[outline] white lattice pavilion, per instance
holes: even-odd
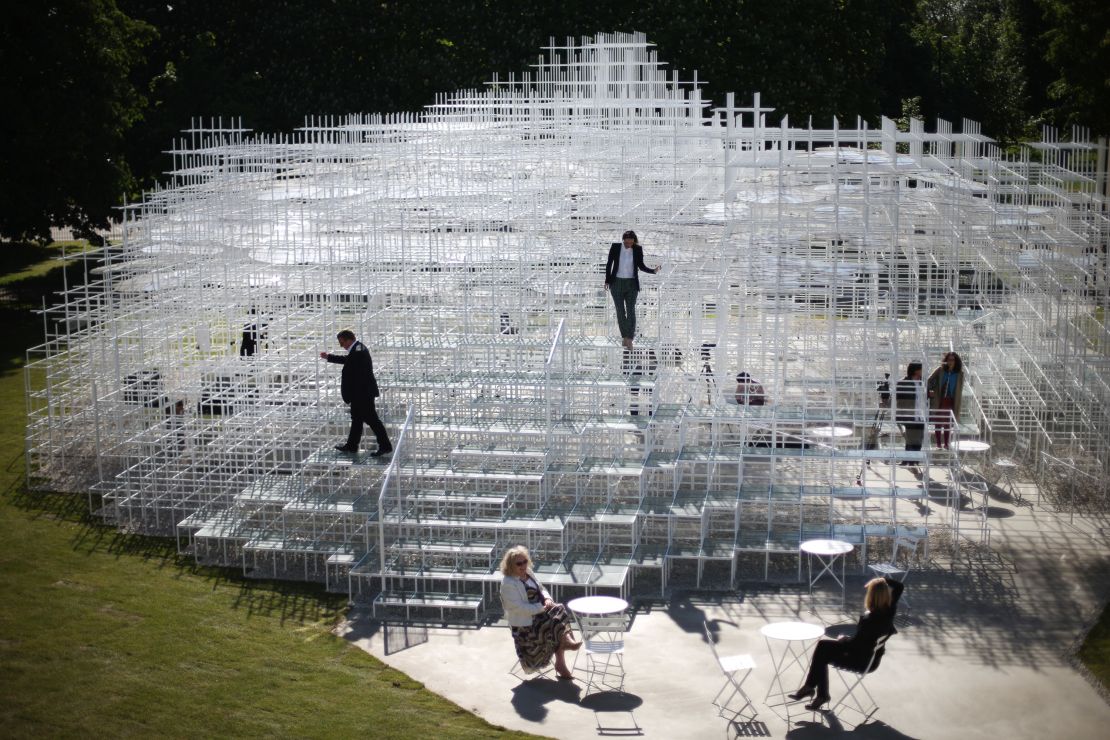
[[[242,567],[249,574],[321,581],[387,608],[481,614],[496,603],[497,560],[510,543],[530,546],[542,578],[558,592],[615,592],[798,577],[800,539],[829,535],[855,543],[860,557],[902,532],[927,533],[936,544],[988,537],[986,512],[954,505],[966,483],[958,451],[908,453],[875,388],[886,372],[897,380],[914,359],[930,371],[949,348],[963,355],[967,373],[959,432],[1023,456],[1032,470],[1104,487],[1110,468],[1110,335],[1107,328],[1107,146],[1077,131],[1004,152],[972,122],[924,124],[797,126],[761,103],[711,102],[660,62],[642,34],[614,34],[550,45],[530,72],[438,98],[421,113],[309,119],[294,135],[255,135],[236,123],[196,124],[176,146],[168,184],[125,210],[124,239],[89,261],[89,283],[71,288],[45,314],[46,342],[28,353],[28,471],[40,484],[99,492],[104,516],[130,530],[170,534],[201,560]],[[370,346],[383,396],[378,402],[397,449],[388,465],[334,452],[348,425],[335,367],[317,359],[347,326]],[[659,276],[643,276],[636,351],[625,356],[601,272],[609,244],[634,228]],[[734,376],[744,370],[764,384],[768,406],[736,405]],[[239,356],[241,334],[252,325],[262,334],[255,355]]]

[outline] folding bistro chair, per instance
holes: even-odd
[[[840,706],[845,705],[848,699],[852,699],[853,708],[863,716],[860,724],[867,721],[879,707],[863,682],[865,677],[876,669],[877,655],[893,632],[878,639],[866,669],[862,671],[858,671],[830,664],[830,668],[835,668],[845,687],[847,693],[828,710],[834,713]],[[861,691],[866,697],[866,704],[855,695],[855,691]],[[854,677],[850,679],[845,677],[845,673]]]
[[[554,671],[554,662],[549,663],[548,665],[537,671],[529,674],[524,671],[519,659],[517,659],[508,673],[522,682],[531,680],[535,678],[543,677]]]
[[[625,674],[623,664],[624,638],[629,622],[628,616],[623,613],[600,615],[576,615],[582,635],[583,646],[580,652],[586,660],[587,678],[585,696],[593,689],[623,692]]]
[[[911,535],[898,535],[894,540],[890,560],[885,562],[870,564],[866,567],[877,576],[887,577],[904,583],[912,567],[912,561],[917,559],[917,549],[921,538]],[[909,602],[904,593],[899,604],[907,609],[909,608]],[[901,562],[898,556],[902,555]]]
[[[1018,506],[1027,505],[1033,508],[1033,503],[1022,497],[1016,486],[1015,477],[1020,469],[1022,458],[1027,456],[1029,452],[1029,440],[1016,432],[1010,453],[994,458],[991,464],[997,474],[994,485],[1001,490],[1006,491],[1013,503]]]
[[[723,717],[730,714],[730,719],[740,718],[749,707],[753,710],[751,717],[746,719],[754,719],[756,712],[753,703],[742,687],[756,665],[750,654],[739,654],[722,657],[718,654],[713,637],[709,629],[708,622],[703,623],[707,641],[715,659],[726,680],[724,684],[712,701],[713,705],[718,708],[718,716]],[[738,695],[744,700],[744,704],[737,710],[729,709],[729,705]],[[719,701],[721,695],[731,686],[733,691],[724,702]]]

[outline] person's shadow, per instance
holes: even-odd
[[[511,704],[520,717],[528,721],[537,722],[543,721],[548,713],[547,704],[553,701],[561,701],[578,705],[581,688],[577,682],[551,679],[540,677],[524,681],[512,689],[513,693]]]

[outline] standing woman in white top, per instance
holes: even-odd
[[[627,349],[632,349],[636,325],[635,306],[640,286],[638,276],[638,270],[653,274],[657,273],[662,267],[649,268],[644,265],[643,250],[634,231],[629,230],[623,233],[622,243],[615,243],[611,245],[606,266],[605,289],[611,292],[614,303],[623,346]]]
[[[571,616],[564,605],[556,603],[535,577],[529,552],[525,546],[515,546],[508,549],[501,560],[501,570],[504,575],[500,593],[505,615],[510,627],[520,664],[525,673],[533,673],[547,665],[554,655],[556,672],[561,679],[572,680],[573,676],[565,661],[564,651],[580,649],[581,643],[573,640]]]

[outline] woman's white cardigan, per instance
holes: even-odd
[[[529,602],[525,585],[516,575],[505,576],[501,585],[500,594],[505,616],[510,626],[517,627],[531,626],[534,615],[544,612],[544,600],[552,598],[531,572],[530,577],[539,586],[543,599],[538,603]]]

